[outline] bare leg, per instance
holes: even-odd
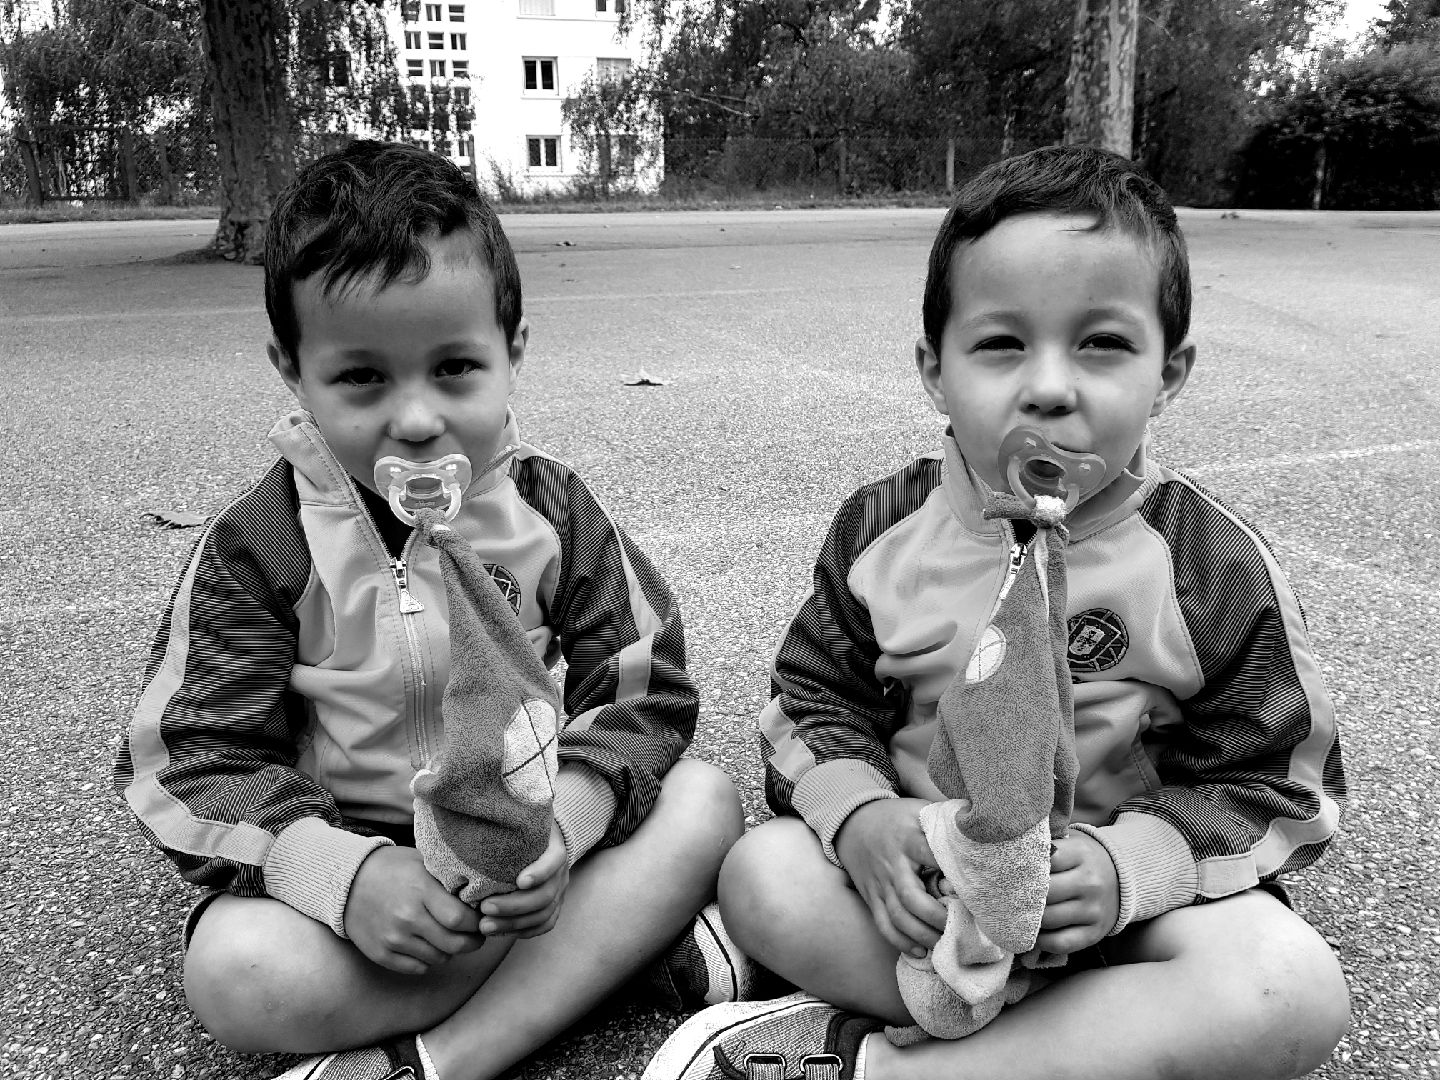
[[[495,1075],[551,1040],[657,955],[712,896],[720,861],[744,828],[734,784],[716,768],[686,758],[668,773],[652,815],[624,845],[590,854],[573,869],[558,925],[543,937],[515,941],[498,939],[422,978],[398,976],[378,968],[326,928],[274,901],[221,898],[201,917],[186,960],[187,996],[200,1019],[218,1040],[239,1050],[316,1053],[371,1044],[392,1035],[420,1031],[443,1080],[484,1080]]]
[[[738,946],[748,955],[802,989],[848,1010],[879,1017],[899,1026],[912,1023],[898,991],[895,973],[898,952],[881,936],[863,899],[850,887],[848,875],[826,859],[812,830],[797,818],[773,818],[750,831],[735,845],[720,874],[719,899],[724,924]]]
[[[1005,1080],[1101,1077],[1111,1080],[1292,1078],[1323,1063],[1348,1025],[1348,995],[1338,961],[1319,935],[1285,906],[1264,892],[1249,892],[1206,905],[1180,909],[1135,927],[1104,943],[1110,967],[1071,975],[1007,1010],[981,1031],[957,1042],[932,1041],[898,1050],[879,1036],[867,1041],[866,1080],[967,1080],[972,1077]],[[896,1022],[905,1022],[893,975],[894,951],[885,959],[869,934],[854,926],[857,915],[870,918],[856,894],[843,885],[844,875],[824,860],[813,834],[799,821],[778,820],[753,831],[737,845],[722,872],[720,895],[727,926],[743,949],[801,987],[835,1004]],[[852,943],[845,955],[837,955],[839,942]]]

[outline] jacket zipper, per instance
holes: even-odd
[[[422,762],[428,763],[430,759],[429,742],[426,730],[426,710],[427,688],[424,655],[420,647],[416,621],[409,616],[425,611],[425,606],[408,588],[408,559],[419,532],[412,531],[399,558],[391,559],[391,570],[396,585],[409,666],[413,679],[411,698],[412,713],[411,720],[415,743]]]
[[[1027,546],[1016,540],[1012,539],[1005,576],[994,604],[988,621],[993,622],[1000,608],[1014,584],[1027,558]]]

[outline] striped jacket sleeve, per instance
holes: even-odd
[[[585,847],[597,837],[602,847],[622,843],[649,814],[658,796],[662,777],[681,755],[694,735],[698,714],[698,692],[689,673],[681,612],[665,581],[641,551],[613,521],[585,485],[568,467],[541,454],[518,460],[511,470],[522,497],[550,522],[560,540],[561,562],[558,581],[547,614],[558,636],[566,663],[564,705],[568,720],[558,742],[563,778],[577,776],[577,764],[603,778],[614,800],[590,801],[591,812],[569,810],[561,803],[567,789],[558,787],[556,814],[569,845]]]
[[[1160,751],[1156,766],[1162,786],[1119,805],[1110,824],[1097,830],[1120,870],[1121,912],[1117,929],[1176,907],[1219,898],[1308,865],[1322,854],[1336,830],[1345,783],[1334,712],[1309,643],[1302,612],[1264,539],[1242,519],[1182,477],[1160,485],[1140,511],[1170,548],[1175,592],[1203,678],[1203,689],[1181,704],[1184,722]]]
[[[799,815],[815,832],[827,857],[838,865],[833,840],[848,815],[866,802],[898,796],[899,780],[887,748],[890,735],[903,720],[906,705],[903,687],[882,683],[874,671],[880,653],[867,608],[852,593],[847,582],[852,565],[875,538],[919,507],[939,479],[940,462],[923,458],[898,474],[856,491],[839,508],[815,564],[810,591],[784,633],[772,664],[772,696],[759,719],[761,753],[765,764],[767,801],[774,813]]]
[[[354,873],[367,854],[384,841],[344,831],[331,794],[295,767],[305,706],[287,689],[296,645],[293,605],[308,576],[309,560],[293,517],[293,492],[287,467],[281,463],[247,496],[223,512],[206,528],[172,595],[155,638],[140,698],[114,767],[114,784],[134,811],[146,836],[176,863],[186,881],[246,896],[271,895],[343,932],[343,906]]]

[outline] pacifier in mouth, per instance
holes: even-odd
[[[1033,500],[1037,496],[1048,496],[1063,499],[1067,512],[1104,483],[1106,468],[1103,458],[1093,454],[1068,451],[1055,447],[1037,429],[1019,426],[1008,433],[1001,444],[998,457],[1000,471],[1006,478],[1012,494]]]
[[[468,458],[460,454],[451,454],[431,461],[415,462],[393,456],[383,457],[376,463],[374,477],[376,490],[385,496],[393,512],[407,525],[415,525],[419,510],[434,509],[447,522],[453,520],[459,512],[462,498],[471,481],[471,466]]]

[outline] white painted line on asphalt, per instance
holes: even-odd
[[[1186,472],[1192,472],[1198,477],[1206,478],[1219,475],[1230,475],[1261,470],[1271,471],[1277,468],[1305,467],[1383,455],[1440,451],[1440,440],[1429,439],[1307,454],[1278,455],[1219,465],[1187,468]]]

